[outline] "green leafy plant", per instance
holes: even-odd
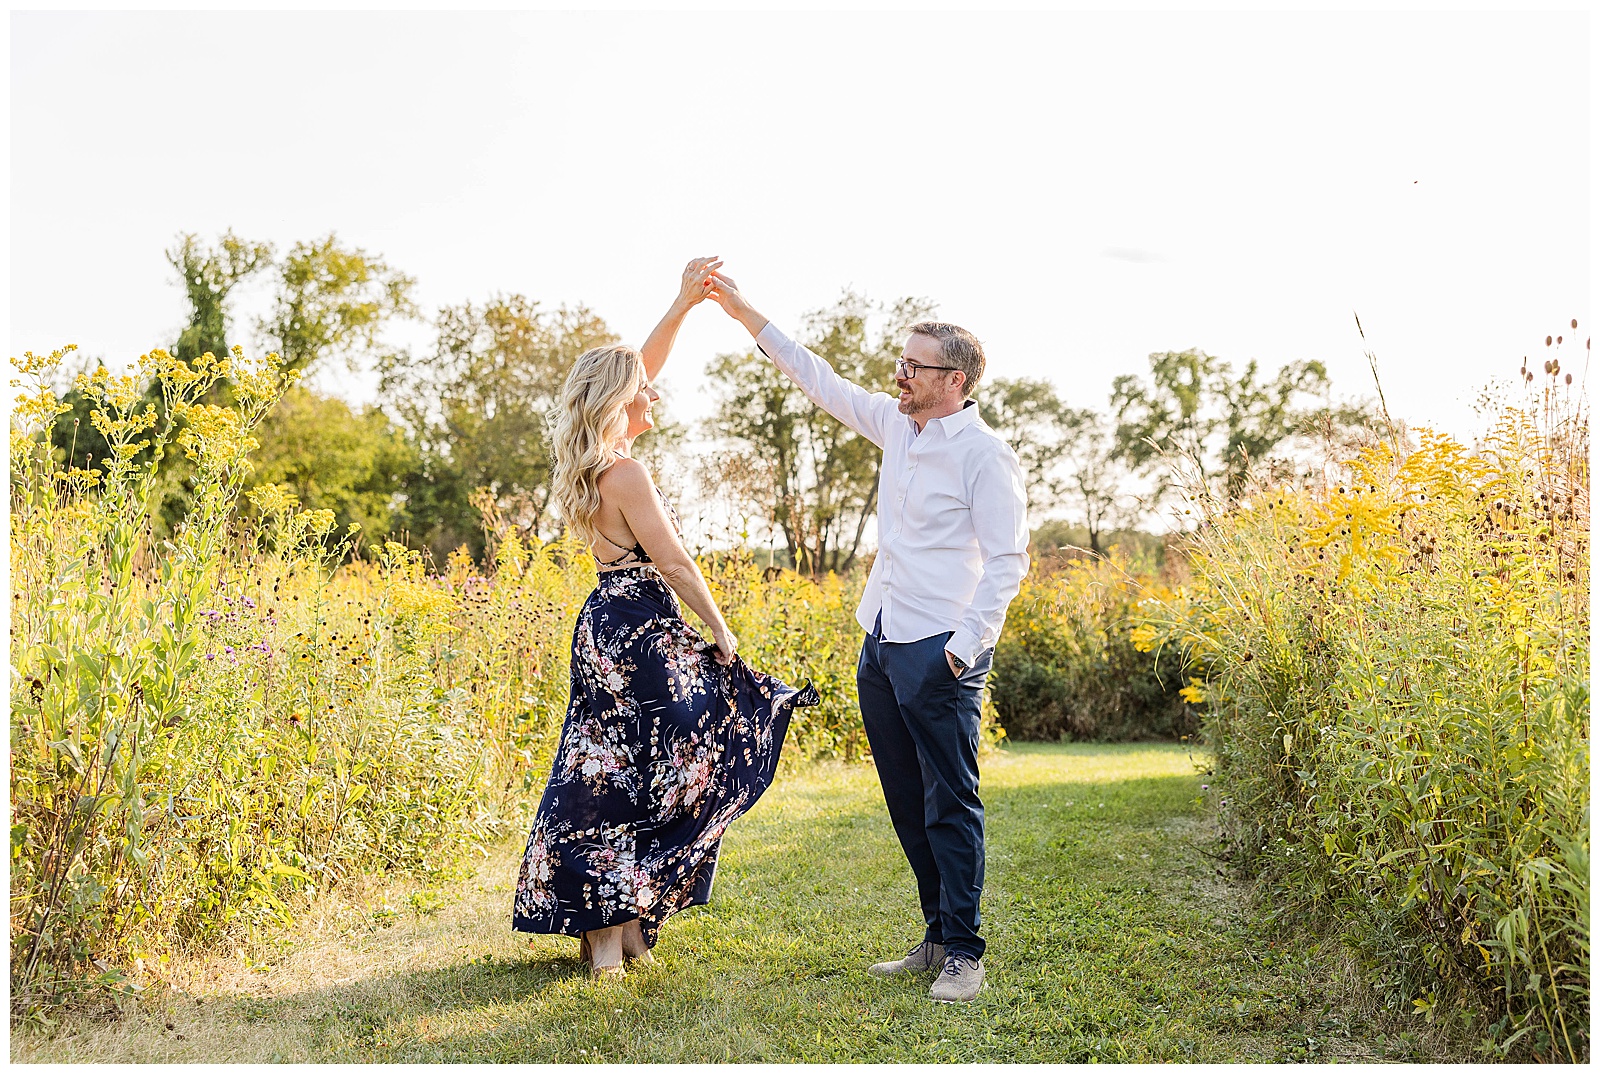
[[[1172,593],[1158,577],[1134,575],[1125,556],[1110,558],[1044,559],[1029,573],[1008,613],[1004,637],[995,654],[991,689],[999,719],[1011,737],[1026,740],[1126,741],[1144,739],[1177,739],[1196,731],[1197,717],[1182,695],[1185,683],[1179,650],[1171,648],[1154,659],[1138,647],[1136,629],[1141,601],[1158,601]]]
[[[1587,407],[1553,360],[1543,390],[1503,413],[1476,449],[1424,430],[1415,451],[1375,442],[1319,484],[1258,489],[1236,507],[1213,510],[1189,547],[1192,584],[1149,610],[1143,641],[1181,644],[1204,683],[1198,684],[1237,850],[1263,880],[1271,913],[1319,916],[1341,930],[1379,993],[1429,1019],[1456,1012],[1484,1016],[1484,1047],[1490,1053],[1581,1061],[1589,1049],[1589,488]]]

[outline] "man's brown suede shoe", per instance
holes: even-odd
[[[943,946],[924,941],[913,947],[903,959],[875,964],[869,968],[869,973],[879,976],[892,976],[904,973],[933,973],[938,971],[945,959]]]

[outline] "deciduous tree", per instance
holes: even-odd
[[[271,265],[273,250],[270,244],[246,242],[230,231],[224,233],[213,247],[204,246],[197,235],[189,233],[180,234],[176,245],[166,252],[167,261],[178,271],[190,309],[186,326],[173,346],[172,355],[187,362],[207,352],[223,357],[229,353],[228,332],[229,328],[228,301],[230,294],[240,282]]]
[[[860,556],[867,527],[876,510],[876,492],[882,454],[879,448],[810,402],[797,387],[756,350],[720,355],[706,368],[720,395],[717,412],[708,423],[708,432],[755,458],[746,475],[762,475],[767,487],[761,491],[766,522],[782,533],[791,564],[810,573],[849,569]],[[847,290],[836,303],[805,316],[798,336],[842,376],[872,391],[892,386],[894,361],[900,355],[907,327],[933,314],[931,302],[905,297],[887,309]]]
[[[534,534],[550,534],[556,522],[549,513],[553,460],[546,428],[572,362],[585,350],[618,341],[604,321],[584,306],[547,310],[520,294],[441,308],[436,319],[438,334],[433,352],[419,359],[400,353],[384,361],[383,393],[410,430],[423,457],[417,484],[406,490],[405,524],[440,556],[462,543],[482,551],[478,514],[468,499],[474,488],[487,488],[506,519]]]
[[[1027,488],[1030,515],[1044,518],[1060,507],[1069,485],[1062,465],[1072,446],[1074,411],[1063,402],[1050,381],[1030,378],[998,378],[981,382],[976,393],[984,421],[1004,439],[1017,454]]]
[[[394,532],[403,489],[418,469],[418,452],[379,407],[369,406],[356,411],[343,401],[296,386],[288,391],[258,429],[259,448],[251,455],[255,468],[248,485],[287,484],[305,508],[333,510],[340,535],[351,522],[360,525],[360,546],[380,545]]]
[[[1231,502],[1243,494],[1251,467],[1329,422],[1364,422],[1368,410],[1361,404],[1333,405],[1327,398],[1329,383],[1325,366],[1319,361],[1293,361],[1265,380],[1256,361],[1250,361],[1239,374],[1226,362],[1196,349],[1151,354],[1149,380],[1130,374],[1115,378],[1111,395],[1117,450],[1135,472],[1151,479],[1155,502],[1172,488],[1170,456],[1180,456],[1213,492]]]
[[[1088,534],[1090,550],[1096,554],[1104,554],[1103,538],[1109,533],[1133,527],[1144,510],[1144,502],[1138,493],[1137,482],[1119,445],[1109,418],[1102,411],[1086,408],[1070,410],[1063,423],[1066,454],[1067,488],[1063,497],[1071,513],[1082,519]]]
[[[332,232],[322,239],[295,244],[281,265],[271,314],[259,321],[259,328],[283,359],[286,371],[305,369],[337,356],[353,369],[366,360],[378,365],[383,359],[383,330],[393,319],[415,317],[418,312],[412,298],[416,280],[388,265],[380,256],[340,244]]]

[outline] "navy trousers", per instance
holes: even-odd
[[[984,952],[979,905],[984,875],[983,807],[978,795],[977,757],[982,689],[992,661],[992,650],[981,655],[976,664],[957,679],[943,653],[949,631],[912,643],[883,642],[875,633],[864,640],[857,673],[859,700],[867,735],[892,823],[915,876],[928,942],[944,945],[947,954],[962,953],[980,959]]]

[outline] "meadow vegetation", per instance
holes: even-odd
[[[1475,1028],[1487,1054],[1578,1061],[1589,1056],[1589,484],[1587,406],[1554,357],[1540,377],[1524,368],[1525,399],[1503,409],[1475,447],[1423,430],[1417,446],[1382,437],[1317,480],[1259,486],[1238,504],[1196,499],[1208,517],[1186,549],[1192,577],[1171,599],[1149,603],[1135,640],[1153,655],[1179,647],[1191,662],[1219,777],[1216,791],[1236,856],[1262,883],[1260,899],[1273,915],[1316,920],[1345,939],[1370,986],[1391,1005]]]
[[[203,356],[191,364],[154,352],[136,377],[83,376],[77,385],[111,451],[102,467],[63,469],[50,452],[46,430],[62,407],[49,383],[61,353],[16,362],[30,389],[12,429],[12,979],[18,1010],[90,985],[119,985],[180,952],[240,941],[286,923],[309,895],[360,874],[444,868],[463,846],[495,839],[517,825],[547,772],[567,701],[570,625],[594,581],[593,561],[571,542],[526,540],[485,501],[487,555],[481,565],[462,549],[432,573],[420,553],[389,541],[373,558],[354,555],[355,528],[337,532],[331,510],[303,510],[286,486],[250,488],[251,518],[237,517],[256,429],[294,379],[275,363]],[[791,681],[815,680],[824,703],[796,714],[789,753],[804,758],[860,759],[866,748],[854,697],[855,581],[759,570],[749,555],[723,553],[703,562],[748,660]],[[169,539],[155,535],[154,506],[163,454],[181,449],[192,468],[191,510]],[[235,405],[200,402],[226,383]]]
[[[410,277],[329,237],[290,251],[264,332],[287,358],[251,361],[223,344],[230,287],[272,264],[270,249],[227,236],[209,251],[188,235],[171,254],[194,310],[173,354],[153,350],[128,377],[87,370],[58,394],[65,352],[19,358],[11,431],[11,978],[14,1015],[48,1024],[75,994],[139,988],[176,962],[223,950],[254,951],[317,901],[370,881],[451,876],[464,850],[513,843],[539,793],[566,709],[571,622],[594,582],[593,564],[548,511],[549,456],[540,421],[561,371],[583,347],[615,338],[587,308],[546,310],[518,295],[442,309],[434,354],[392,353],[381,344],[384,319],[414,315]],[[1045,521],[995,660],[984,740],[1202,741],[1215,771],[1206,788],[1230,863],[1257,881],[1257,905],[1270,921],[1339,937],[1370,995],[1445,1037],[1474,1036],[1487,1056],[1579,1060],[1589,1056],[1589,473],[1586,399],[1556,351],[1476,445],[1405,431],[1367,404],[1332,404],[1323,368],[1301,363],[1269,379],[1197,351],[1151,355],[1149,378],[1119,377],[1107,413],[1067,408],[1047,382],[995,379],[979,392],[985,419],[1018,450],[1035,510]],[[775,539],[765,558],[742,548],[706,552],[700,563],[750,663],[791,682],[814,681],[823,704],[797,712],[784,762],[868,759],[853,681],[879,454],[750,354],[721,356],[715,453],[702,482]],[[932,308],[919,299],[884,308],[849,293],[803,326],[819,353],[862,381],[883,380],[894,356],[896,327]],[[386,406],[357,413],[296,383],[303,369],[363,358],[383,372]],[[1184,539],[1139,534],[1131,524],[1173,494],[1182,472],[1190,477]],[[1013,1049],[1005,1055],[1183,1057],[1155,1045],[1105,1051],[1114,1034],[1088,1027],[1094,1050]],[[738,1054],[832,1056],[823,1025],[815,1048],[746,1048]],[[683,432],[667,423],[651,437],[665,453]]]
[[[1172,598],[1171,577],[1134,562],[1114,548],[1109,557],[1066,557],[1047,555],[1037,560],[1008,611],[1004,643],[996,648],[990,687],[999,722],[1010,737],[1023,740],[1123,741],[1184,739],[1198,732],[1199,720],[1180,651],[1172,647],[1153,657],[1135,646],[1133,637],[1146,604]]]

